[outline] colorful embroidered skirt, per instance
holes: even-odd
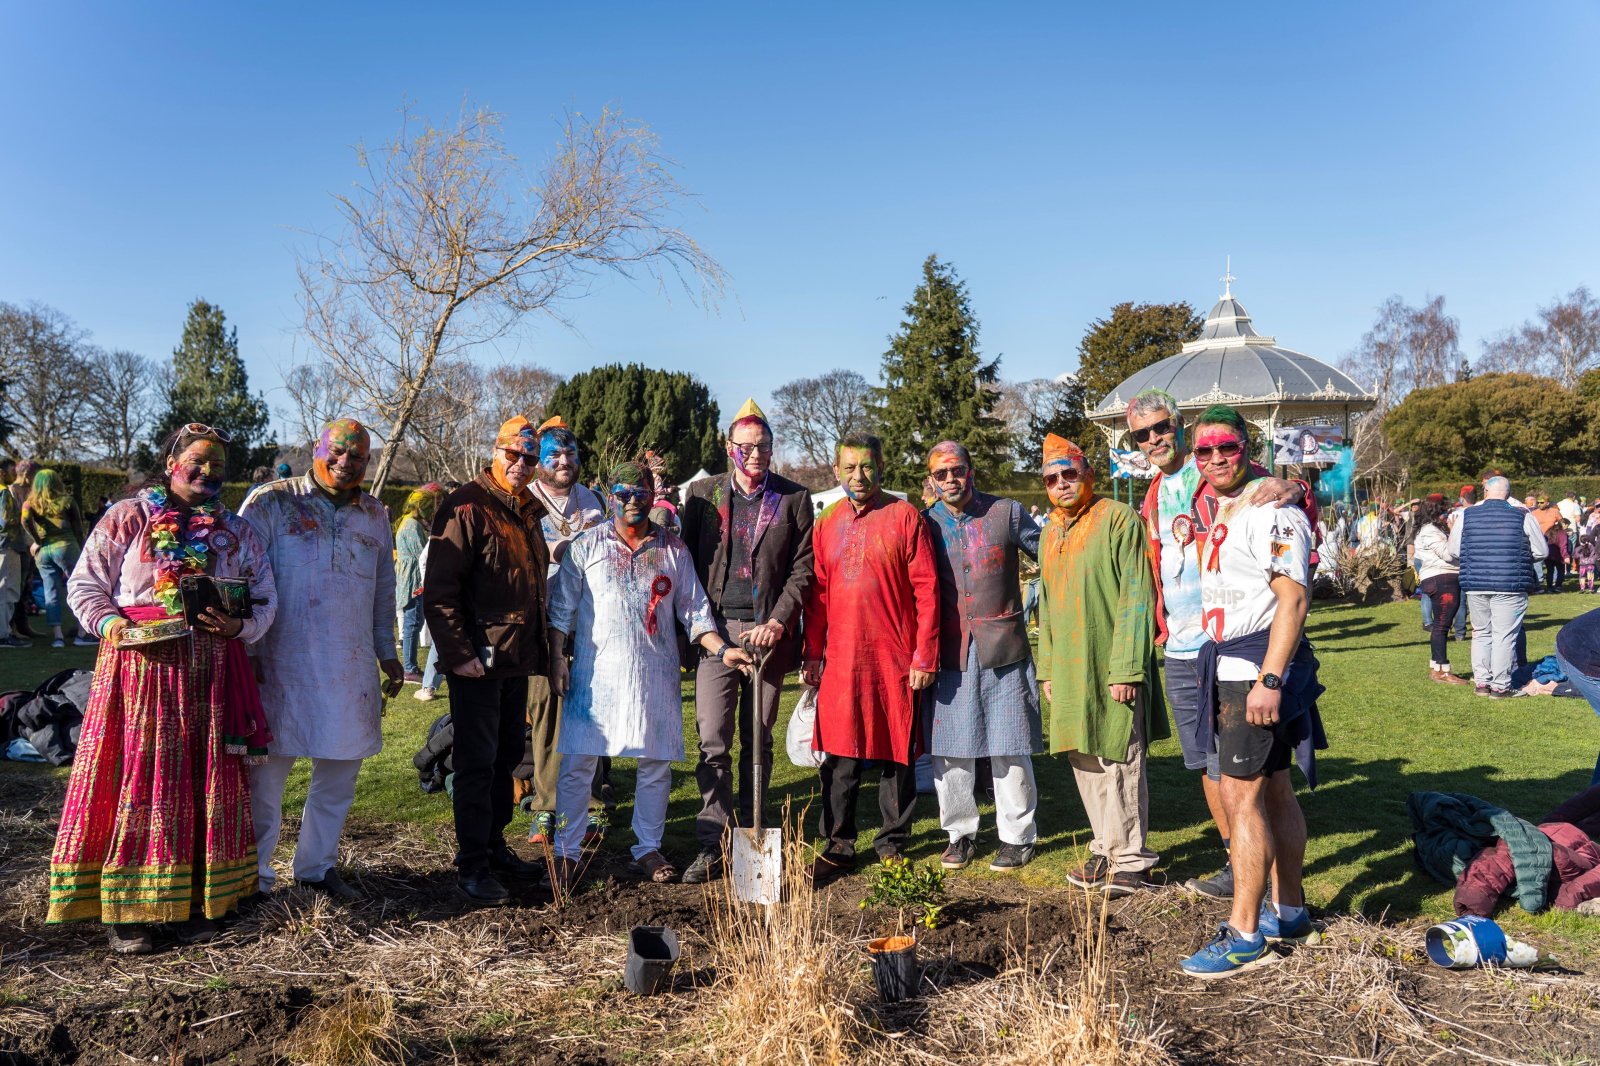
[[[51,864],[48,922],[96,919],[108,924],[181,922],[197,912],[219,918],[257,888],[257,860],[244,759],[224,752],[225,640],[197,632],[188,638],[119,650],[102,643]]]

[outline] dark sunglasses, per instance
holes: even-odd
[[[943,482],[949,480],[963,480],[969,472],[968,466],[959,465],[930,472],[930,478],[936,482]]]
[[[1213,454],[1222,458],[1231,458],[1240,454],[1243,449],[1243,443],[1236,441],[1231,441],[1212,446],[1195,446],[1194,453],[1197,461],[1203,463],[1208,462],[1213,458]]]
[[[641,488],[637,489],[620,486],[614,486],[612,492],[613,497],[623,504],[649,501],[654,495],[651,490]]]
[[[1175,426],[1171,419],[1164,419],[1154,424],[1137,430],[1130,431],[1131,438],[1137,443],[1146,443],[1152,435],[1157,436],[1164,436],[1172,432]]]
[[[1087,472],[1079,469],[1075,465],[1058,471],[1053,471],[1044,475],[1043,481],[1046,487],[1054,487],[1059,484],[1072,484],[1084,479],[1088,476]]]
[[[504,462],[508,468],[520,465],[534,465],[537,461],[536,457],[528,454],[510,449],[503,449]]]

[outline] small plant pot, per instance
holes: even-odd
[[[920,983],[921,969],[915,954],[916,942],[912,936],[890,936],[869,941],[867,948],[880,1001],[892,1003],[915,997]]]
[[[640,926],[630,930],[624,976],[624,984],[630,991],[643,996],[658,995],[670,985],[672,971],[680,955],[680,945],[675,932],[670,928],[658,926]]]

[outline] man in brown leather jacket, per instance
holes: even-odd
[[[495,873],[533,879],[540,868],[513,855],[503,837],[514,810],[512,774],[526,751],[525,712],[530,675],[547,675],[546,590],[549,555],[540,524],[545,509],[529,488],[539,459],[535,428],[520,416],[504,423],[496,438],[492,462],[477,478],[446,496],[433,522],[424,587],[425,614],[448,685],[454,737],[454,814],[458,848],[456,859],[460,887],[473,903],[492,907],[507,903],[510,895]]]

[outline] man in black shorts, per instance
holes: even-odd
[[[1318,665],[1303,632],[1309,602],[1311,531],[1307,516],[1298,509],[1254,504],[1245,489],[1253,479],[1246,422],[1231,407],[1217,406],[1202,413],[1196,424],[1194,453],[1202,476],[1215,494],[1216,509],[1201,547],[1201,625],[1210,640],[1201,650],[1197,666],[1202,751],[1214,728],[1223,801],[1230,824],[1234,888],[1232,914],[1213,939],[1181,964],[1185,973],[1205,979],[1223,977],[1273,959],[1268,941],[1302,940],[1312,931],[1300,882],[1307,829],[1287,771],[1292,757],[1297,757],[1310,785],[1315,787],[1314,749],[1326,746],[1316,708]],[[1274,899],[1264,899],[1270,874]]]

